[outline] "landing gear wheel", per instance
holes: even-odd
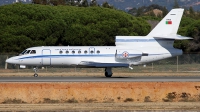
[[[108,67],[106,68],[105,69],[105,76],[108,77],[112,77],[113,72],[112,74],[112,68]]]
[[[38,77],[38,74],[36,73],[35,72],[34,77]]]
[[[112,75],[111,73],[111,75],[107,73],[109,72],[105,72],[105,76],[107,77],[111,77]]]
[[[33,76],[36,77],[38,77],[37,71],[38,73],[38,68],[36,67],[32,69],[35,71],[33,72],[35,72]]]

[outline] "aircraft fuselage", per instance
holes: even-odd
[[[130,65],[135,65],[142,64],[167,58],[180,55],[182,54],[182,50],[177,49],[173,48],[155,47],[142,47],[144,46],[132,48],[127,48],[112,46],[55,46],[47,47],[49,46],[45,47],[34,47],[26,49],[27,51],[30,50],[30,52],[35,49],[36,53],[34,54],[30,53],[17,56],[11,58],[6,62],[10,63],[22,65],[41,66],[72,66],[70,65],[76,66],[83,65],[80,63],[84,62],[88,62],[109,63],[126,63]]]

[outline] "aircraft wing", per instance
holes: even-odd
[[[129,67],[129,64],[125,63],[102,63],[98,62],[86,61],[81,61],[81,63],[77,65],[80,66],[93,67],[98,67],[96,68],[100,67],[98,68],[105,67]]]

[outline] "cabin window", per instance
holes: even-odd
[[[99,54],[100,52],[98,49],[97,53]]]
[[[60,54],[64,53],[62,52],[64,51],[59,51]]]
[[[29,53],[32,54],[36,54],[36,50],[33,50]]]
[[[66,53],[67,54],[70,52],[67,50]]]
[[[78,53],[80,54],[81,52],[79,49]]]
[[[87,50],[85,50],[84,52],[86,55],[87,51]]]
[[[74,54],[75,52],[73,49],[72,53]]]
[[[94,53],[93,49],[92,51],[91,49],[90,53]]]

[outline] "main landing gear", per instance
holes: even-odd
[[[112,68],[108,67],[106,68],[105,69],[105,76],[107,77],[111,77],[113,73],[112,72]]]
[[[36,77],[38,77],[37,70],[38,72],[38,68],[36,67],[32,69],[35,71],[33,72],[35,72],[33,76]]]

